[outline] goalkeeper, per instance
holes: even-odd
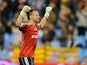
[[[38,30],[41,28],[43,28],[46,22],[48,17],[49,17],[50,12],[52,9],[52,7],[46,7],[46,11],[45,14],[41,20],[40,21],[40,17],[38,11],[35,9],[31,9],[29,6],[25,5],[20,13],[20,15],[18,17],[16,24],[16,26],[18,26],[22,32],[23,36],[23,40],[21,46],[20,54],[19,55],[19,59],[20,65],[34,65],[34,51],[35,51],[38,38]],[[25,23],[22,22],[23,18],[25,22]],[[27,15],[28,12],[28,17]]]

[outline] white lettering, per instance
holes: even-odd
[[[38,38],[38,36],[36,35],[32,35],[32,38]]]

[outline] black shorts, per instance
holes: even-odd
[[[20,65],[34,65],[34,58],[30,58],[24,57],[19,57],[19,61]]]

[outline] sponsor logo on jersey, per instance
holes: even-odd
[[[36,35],[32,35],[32,38],[38,38],[38,36]]]

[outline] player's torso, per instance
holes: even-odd
[[[33,43],[36,42],[37,42],[38,36],[38,30],[36,26],[34,25],[31,25],[27,26],[25,31],[27,32],[23,33],[23,40],[24,42],[28,41]]]
[[[28,56],[32,57],[34,53],[34,51],[36,47],[38,36],[38,30],[37,26],[33,25],[27,25],[25,29],[25,32],[23,32],[23,41],[21,47],[21,55],[23,56],[27,56],[28,58]]]

